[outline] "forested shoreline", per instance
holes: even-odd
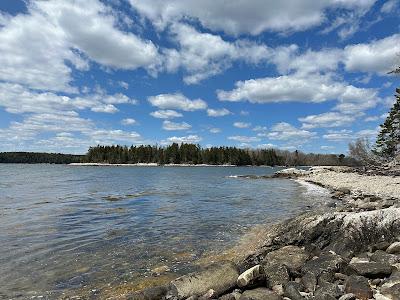
[[[334,154],[325,154],[303,153],[299,151],[289,151],[274,149],[245,149],[233,147],[219,147],[203,148],[195,144],[180,144],[174,143],[168,146],[147,145],[133,146],[122,146],[118,145],[108,146],[99,145],[89,148],[88,152],[84,155],[53,153],[17,152],[0,152],[0,163],[44,163],[59,164],[82,163],[128,164],[149,163],[162,165],[169,164],[195,164],[222,165],[226,164],[239,166],[248,165],[261,166],[259,165],[275,166],[280,165],[284,166],[315,165],[348,165],[353,166],[358,165],[357,161],[350,157],[346,157],[342,154],[338,155]]]
[[[86,162],[95,163],[109,163],[113,164],[136,163],[156,163],[161,165],[168,164],[197,164],[220,165],[226,164],[242,166],[245,165],[253,165],[257,166],[262,165],[272,166],[281,165],[337,165],[348,164],[355,165],[356,163],[353,159],[347,158],[343,155],[321,154],[307,154],[297,151],[292,152],[272,149],[245,149],[233,147],[221,147],[201,148],[200,145],[182,143],[182,144],[174,143],[166,147],[145,145],[128,147],[126,146],[98,146],[89,148],[85,158]]]
[[[131,146],[122,146],[118,145],[108,146],[99,145],[90,147],[86,155],[78,155],[54,153],[12,152],[4,152],[0,153],[0,163],[51,163],[58,164],[81,163],[130,164],[147,163],[163,165],[168,164],[192,164],[225,165],[225,164],[242,166],[245,165],[252,165],[256,166],[265,165],[270,166],[283,165],[287,166],[310,165],[357,165],[357,161],[350,157],[346,157],[342,154],[338,155],[334,154],[324,154],[304,153],[297,151],[292,152],[288,151],[273,149],[245,149],[233,147],[219,147],[203,148],[195,144],[180,144],[174,143],[168,146],[153,146],[149,145]]]
[[[26,152],[0,152],[0,163],[20,163],[35,164],[40,163],[61,164],[78,163],[83,161],[85,157],[84,155],[79,155],[56,153],[48,153]]]

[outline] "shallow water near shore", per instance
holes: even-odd
[[[67,294],[79,293],[83,290],[95,293],[115,287],[136,283],[141,286],[143,277],[150,282],[167,280],[194,269],[197,262],[209,254],[218,252],[233,246],[255,225],[276,222],[308,209],[312,206],[327,201],[328,195],[291,180],[279,179],[253,179],[237,178],[231,175],[266,175],[274,173],[277,169],[262,167],[108,167],[52,165],[4,165],[0,166],[0,267],[0,298],[25,298],[39,296],[52,299]]]

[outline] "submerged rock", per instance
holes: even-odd
[[[165,297],[168,292],[168,287],[166,286],[155,286],[157,287],[152,287],[144,289],[144,290],[127,295],[126,299],[133,300],[160,300],[165,298]]]
[[[199,272],[187,275],[185,275],[174,280],[170,283],[171,289],[171,293],[179,299],[184,299],[194,295],[200,296],[206,294],[210,289],[214,290],[216,295],[220,295],[236,286],[237,279],[239,275],[237,268],[232,262],[223,262],[221,263],[214,264]]]

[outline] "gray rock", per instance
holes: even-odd
[[[266,264],[268,265],[263,265],[263,270],[267,283],[267,287],[271,288],[276,285],[282,285],[286,284],[289,280],[290,279],[288,270],[285,265],[279,264]]]
[[[382,283],[382,279],[378,278],[371,280],[371,285],[378,286]]]
[[[325,286],[317,289],[314,294],[314,299],[319,300],[327,300],[336,299],[336,287],[334,286]]]
[[[315,300],[336,300],[336,298],[328,294],[320,294],[322,295],[318,295],[314,296],[315,297],[311,299]]]
[[[382,286],[383,288],[390,287],[396,284],[400,284],[400,271],[396,271],[392,273],[391,276],[385,279],[383,284]]]
[[[400,256],[394,254],[390,254],[382,250],[378,250],[371,256],[371,260],[375,262],[382,263],[386,263],[392,265],[396,264],[396,263],[400,262]]]
[[[356,298],[356,296],[354,294],[350,293],[343,295],[338,299],[341,300],[355,300]]]
[[[317,278],[314,273],[308,272],[306,272],[301,279],[301,282],[305,288],[306,291],[310,292],[314,292],[316,288],[317,284]]]
[[[395,242],[391,244],[386,250],[387,253],[394,254],[400,254],[400,242]]]
[[[237,291],[234,291],[234,292],[227,294],[224,295],[219,298],[219,300],[239,300],[239,299],[241,295],[241,293]]]
[[[262,269],[260,265],[257,265],[253,267],[240,274],[237,280],[237,284],[239,287],[243,287],[247,286],[255,281],[262,276]]]
[[[335,297],[335,298],[340,296],[344,294],[343,293],[339,288],[337,284],[327,282],[323,282],[325,283],[321,284],[315,293],[316,295],[319,294],[328,294]]]
[[[298,291],[298,286],[296,283],[292,282],[288,282],[284,287],[284,295],[292,300],[304,300],[304,297],[301,295],[299,289]]]
[[[371,262],[366,262],[362,263],[355,263],[350,265],[351,268],[359,275],[361,275],[370,278],[381,278],[389,276],[392,272],[392,268],[390,264],[385,263]]]
[[[280,264],[284,265],[291,271],[299,271],[308,258],[308,255],[305,250],[299,247],[290,245],[268,253],[264,259],[264,264]]]
[[[215,299],[217,295],[215,291],[212,289],[211,289],[207,291],[208,292],[198,298],[200,300],[204,300]]]
[[[363,300],[367,300],[373,297],[373,293],[369,285],[368,281],[365,277],[354,275],[350,275],[346,281],[345,285],[345,289],[346,293],[351,293],[355,295],[358,299]]]
[[[145,289],[143,291],[132,293],[126,297],[130,300],[160,300],[164,298],[167,295],[168,289],[166,286],[159,286],[155,287],[152,287]]]
[[[326,282],[330,283],[334,282],[335,279],[334,276],[335,273],[334,273],[330,271],[322,271],[318,278],[318,284],[321,285],[325,283]]]
[[[280,300],[283,298],[272,291],[266,288],[255,288],[257,289],[248,290],[244,291],[239,300]]]
[[[395,300],[399,300],[400,298],[400,285],[399,283],[390,287],[382,288],[380,292],[382,295],[390,299]]]
[[[341,256],[335,254],[329,253],[324,253],[318,257],[314,259],[310,260],[304,265],[302,269],[303,273],[305,273],[309,272],[314,274],[314,275],[318,277],[322,272],[329,272],[334,273],[339,271],[345,266],[345,262]]]
[[[174,280],[170,284],[172,293],[180,299],[184,299],[194,295],[205,295],[210,289],[214,290],[216,295],[220,295],[236,286],[236,282],[239,275],[236,266],[230,262],[224,262],[222,263],[214,264],[199,272],[198,272],[180,277]]]
[[[334,276],[335,279],[344,281],[346,280],[348,276],[344,274],[340,273],[335,273]]]
[[[372,251],[382,250],[385,251],[390,245],[391,244],[385,241],[384,241],[382,242],[377,243],[372,246]]]

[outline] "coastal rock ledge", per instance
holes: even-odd
[[[182,299],[199,300],[211,299],[232,300],[268,300],[272,299],[299,300],[304,299],[327,300],[333,299],[348,300],[359,299],[400,300],[400,210],[397,191],[400,185],[400,177],[379,175],[379,178],[354,172],[347,168],[322,168],[306,171],[288,170],[286,176],[283,170],[276,177],[289,177],[316,183],[331,189],[335,206],[316,212],[308,212],[286,221],[269,227],[262,245],[243,258],[234,262],[224,262],[215,263],[195,273],[185,275],[164,286],[151,288],[117,297],[113,299],[147,300],[152,299],[178,300]],[[366,180],[379,180],[381,185],[387,184],[388,188],[382,194],[379,186],[375,194],[372,187],[363,188]],[[342,178],[352,178],[351,184]],[[358,185],[354,178],[364,181]],[[329,179],[334,178],[331,185]],[[394,186],[390,193],[390,185]]]

